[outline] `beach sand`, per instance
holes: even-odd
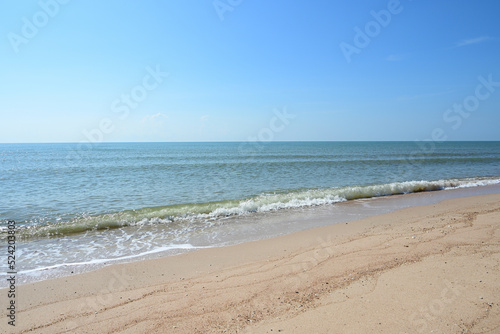
[[[112,265],[93,272],[18,286],[16,300],[18,308],[15,328],[7,325],[8,319],[4,316],[0,323],[0,332],[29,333],[345,333],[500,333],[500,194],[446,200],[434,205],[413,207],[357,221],[317,228],[271,239],[218,248],[205,249],[176,256],[125,264]],[[2,308],[7,305],[6,289],[0,291]]]

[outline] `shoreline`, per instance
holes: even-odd
[[[393,332],[402,333],[428,332],[432,329],[446,333],[455,333],[471,329],[493,334],[500,326],[500,224],[500,193],[451,199],[425,206],[415,206],[342,224],[329,225],[272,238],[224,247],[203,249],[174,256],[108,266],[91,272],[17,286],[18,306],[16,333],[30,332],[41,333],[87,332],[120,333],[144,332],[201,333],[271,333],[275,332],[294,333],[310,332],[319,333]],[[4,288],[1,292],[0,305],[8,305]],[[0,327],[10,330],[4,317]]]
[[[165,251],[161,249],[141,254],[135,254],[119,258],[97,259],[86,262],[64,263],[53,264],[47,267],[20,271],[18,284],[27,284],[94,271],[107,266],[128,263],[173,256],[208,248],[215,248],[268,239],[314,228],[353,221],[391,212],[409,207],[433,204],[443,200],[462,197],[496,193],[500,193],[500,184],[417,192],[358,199],[339,202],[332,205],[320,205],[307,207],[283,209],[270,212],[231,216],[221,221],[212,232],[208,233],[209,237],[202,235],[192,240],[187,244],[170,244]],[[214,232],[219,232],[224,237],[214,236]],[[0,289],[5,288],[3,281],[0,285]]]

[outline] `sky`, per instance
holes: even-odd
[[[412,0],[369,1],[339,0],[273,0],[148,0],[136,1],[58,0],[24,1],[2,0],[0,7],[0,143],[85,142],[269,141],[460,140],[500,140],[500,1]]]

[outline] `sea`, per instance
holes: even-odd
[[[0,273],[8,273],[7,254],[9,235],[15,235],[15,267],[20,284],[93,270],[106,265],[163,256],[171,256],[198,249],[223,246],[272,237],[322,225],[349,221],[417,204],[402,199],[414,193],[444,194],[457,189],[489,189],[482,192],[500,192],[500,142],[254,142],[185,143],[104,143],[0,144],[0,247],[6,258],[0,261]]]

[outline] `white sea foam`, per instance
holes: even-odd
[[[336,188],[302,190],[283,193],[262,194],[251,198],[227,201],[167,206],[166,207],[148,208],[80,218],[70,221],[31,227],[19,230],[19,235],[26,238],[71,235],[90,231],[120,228],[127,226],[161,225],[169,225],[187,222],[213,220],[236,215],[245,215],[258,212],[262,213],[286,209],[324,205],[357,199],[362,199],[400,194],[491,185],[500,183],[500,178],[477,178],[473,179],[459,179],[428,181],[423,180]]]
[[[265,194],[244,200],[181,206],[183,210],[175,209],[183,215],[165,218],[156,217],[150,218],[144,217],[121,228],[104,231],[90,231],[53,238],[43,238],[19,244],[18,256],[22,259],[23,269],[18,272],[28,282],[65,275],[72,271],[77,273],[93,269],[119,261],[128,261],[158,253],[173,251],[184,251],[221,246],[231,234],[232,228],[238,229],[239,215],[249,216],[254,213],[267,213],[278,210],[327,205],[358,199],[367,199],[380,196],[438,190],[443,190],[500,184],[500,179],[496,178],[472,179],[398,182],[386,184],[325,189],[312,189],[287,193]],[[226,217],[233,217],[236,224],[230,224],[221,231],[219,223],[224,221]],[[147,209],[148,214],[155,214],[155,209]],[[169,208],[161,208],[157,211],[165,212]]]
[[[203,219],[214,218],[225,216],[246,214],[254,212],[268,212],[277,210],[331,204],[351,200],[393,195],[429,191],[442,190],[499,184],[500,179],[495,178],[491,179],[463,179],[428,181],[411,181],[374,185],[312,190],[308,190],[281,194],[264,194],[252,199],[242,201],[233,206],[222,206],[208,213],[197,214],[191,212],[184,216],[175,218],[184,219],[188,217],[192,219]]]
[[[158,247],[154,249],[150,250],[144,252],[131,255],[112,258],[93,259],[93,260],[82,262],[68,263],[64,263],[32,269],[19,271],[18,274],[21,275],[31,274],[36,272],[40,272],[49,270],[72,267],[76,267],[97,265],[106,264],[118,261],[123,261],[145,256],[157,253],[165,252],[171,250],[191,250],[207,248],[212,248],[210,247],[204,247],[198,246],[196,247],[190,244],[178,244],[162,247]]]

